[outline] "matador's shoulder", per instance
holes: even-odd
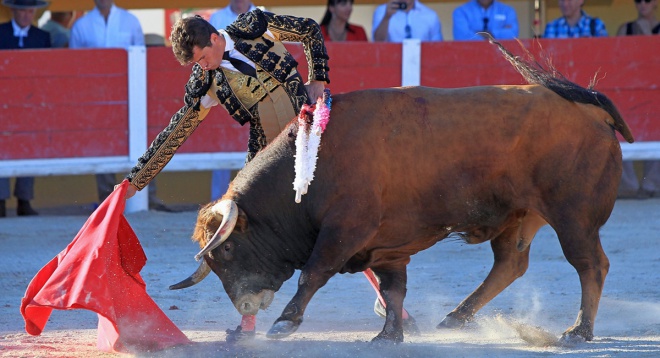
[[[226,28],[226,30],[230,35],[245,39],[255,39],[263,35],[267,31],[268,23],[267,17],[264,12],[257,8],[257,9],[239,15],[235,21]]]

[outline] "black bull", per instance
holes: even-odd
[[[355,273],[371,268],[381,280],[381,293],[385,299],[387,319],[376,339],[403,341],[402,310],[407,278],[406,266],[411,256],[456,232],[471,244],[490,240],[496,261],[485,281],[438,325],[454,328],[469,320],[481,308],[526,271],[531,241],[540,227],[548,223],[556,232],[567,261],[577,270],[583,292],[576,323],[565,331],[564,339],[592,339],[594,323],[609,263],[600,243],[599,229],[611,215],[621,174],[621,152],[615,130],[632,143],[632,134],[614,106],[603,94],[574,84],[515,58],[499,46],[507,58],[533,86],[489,86],[457,89],[411,88],[364,90],[333,97],[331,120],[324,132],[314,180],[299,205],[294,200],[295,121],[237,175],[224,197],[200,210],[194,237],[204,249],[199,256],[205,258],[196,273],[174,289],[199,282],[211,269],[217,274],[234,305],[243,314],[254,314],[271,303],[273,293],[300,268],[299,289],[268,333],[271,338],[285,337],[295,332],[313,295],[336,273]]]

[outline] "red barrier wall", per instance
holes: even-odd
[[[120,155],[128,152],[127,131],[128,121],[127,82],[127,56],[125,50],[87,50],[81,51],[55,49],[51,50],[0,50],[0,159],[60,158]]]
[[[568,79],[586,87],[594,76],[598,79],[595,89],[604,93],[614,102],[633,132],[636,141],[660,141],[660,59],[657,55],[657,50],[660,45],[660,36],[636,36],[632,37],[598,38],[587,38],[568,40],[528,40],[521,42],[537,59],[550,58],[556,69]],[[463,42],[445,42],[422,44],[422,85],[437,87],[456,87],[499,84],[521,84],[525,81],[499,53],[493,46],[485,42],[467,44]],[[526,56],[516,41],[502,41],[505,47],[517,55]]]
[[[127,155],[128,102],[127,97],[127,55],[124,50],[40,50],[0,51],[0,159],[24,159]],[[596,87],[615,102],[639,141],[660,141],[660,121],[656,118],[660,110],[660,60],[656,53],[660,43],[659,36],[527,41],[522,42],[538,57],[540,44],[561,73],[584,87],[597,72],[600,79]],[[523,80],[491,45],[483,42],[422,43],[422,86],[455,87],[497,84],[522,84]],[[401,82],[401,45],[377,43],[329,43],[331,92],[339,93],[362,89],[399,86]],[[190,69],[179,65],[173,57],[169,48],[147,48],[147,86],[148,136],[150,142],[167,124],[172,114],[180,108]],[[222,107],[215,107],[180,152],[246,151],[247,131],[230,118]],[[306,65],[301,46],[288,46],[300,62],[302,73],[306,77]],[[504,41],[504,45],[517,55],[523,53],[516,41]]]

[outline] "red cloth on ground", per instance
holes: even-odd
[[[146,257],[137,237],[123,215],[125,204],[125,195],[129,182],[124,179],[119,190],[115,190],[92,214],[70,244],[35,275],[28,287],[21,303],[21,313],[25,321],[26,332],[32,335],[41,334],[53,309],[86,309],[98,313],[98,347],[101,351],[132,353],[160,350],[176,345],[190,343],[189,339],[168,318],[146,292],[146,285],[139,273],[146,263]]]

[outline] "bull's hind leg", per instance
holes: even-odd
[[[565,256],[570,264],[575,268],[579,276],[582,290],[581,303],[575,324],[566,330],[561,337],[563,341],[585,340],[589,341],[593,339],[594,324],[606,276],[609,269],[609,261],[602,248],[597,227],[590,230],[580,229],[569,229],[563,226],[557,233]]]
[[[406,295],[407,275],[406,268],[404,265],[401,269],[389,270],[373,269],[374,273],[380,278],[380,293],[385,301],[386,318],[384,326],[382,330],[372,341],[389,341],[399,343],[403,341],[403,315],[402,317],[403,301]]]
[[[494,254],[494,263],[492,268],[484,282],[452,311],[443,320],[437,327],[438,329],[447,328],[459,328],[472,319],[476,312],[489,302],[508,286],[516,279],[524,274],[528,267],[530,245],[526,245],[522,251],[518,250],[519,241],[518,237],[520,232],[519,227],[513,227],[506,230],[491,241],[491,247]],[[535,227],[537,228],[531,233],[531,237],[534,236],[539,227]]]

